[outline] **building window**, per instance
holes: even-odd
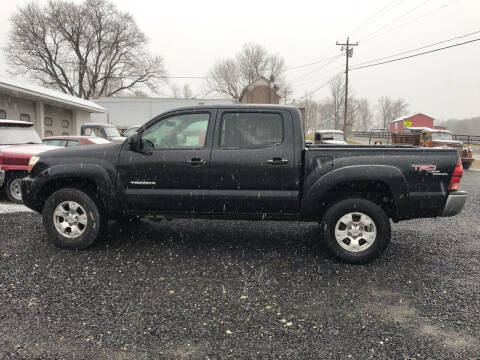
[[[45,137],[53,136],[53,131],[49,130],[46,130],[45,133]]]
[[[6,119],[6,111],[4,110],[0,110],[0,119]]]
[[[69,121],[65,120],[62,120],[61,125],[63,128],[68,128],[70,125]]]
[[[20,120],[23,121],[30,122],[30,116],[31,115],[27,114],[22,113],[21,115],[20,113]]]
[[[44,122],[45,126],[51,126],[53,125],[53,121],[52,118],[48,117],[45,117]]]

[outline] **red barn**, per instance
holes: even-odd
[[[390,129],[389,129],[391,133],[395,132],[399,133],[403,133],[407,127],[423,127],[434,128],[434,119],[428,116],[421,113],[417,113],[419,114],[405,116],[392,121],[390,124]]]

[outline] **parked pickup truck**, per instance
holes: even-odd
[[[48,237],[59,246],[78,249],[88,247],[100,236],[109,219],[125,219],[142,216],[190,217],[228,219],[264,219],[320,222],[319,233],[333,254],[343,261],[354,263],[365,263],[377,257],[390,242],[390,218],[395,222],[420,217],[452,216],[460,212],[466,200],[466,193],[458,190],[463,170],[457,151],[453,149],[415,148],[408,146],[315,145],[305,146],[300,112],[295,107],[264,105],[230,105],[226,106],[182,108],[162,114],[145,124],[123,144],[98,145],[50,151],[32,158],[29,165],[30,175],[21,182],[25,205],[43,214],[43,224]]]
[[[44,145],[34,128],[34,124],[29,122],[12,120],[0,120],[0,190],[6,194],[9,200],[15,203],[22,203],[21,184],[21,179],[28,175],[27,169],[29,161],[32,156],[48,150],[58,149],[58,147]]]

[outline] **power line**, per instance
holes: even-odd
[[[315,62],[310,63],[286,68],[285,71],[288,71],[293,70],[299,68],[307,67],[313,65],[319,64],[337,57],[339,56],[337,55],[330,57],[319,60]]]
[[[339,77],[343,75],[344,74],[343,70],[342,72],[340,72],[331,78],[326,81],[321,85],[313,90],[310,91],[306,93],[306,95],[310,95],[319,90],[330,84],[330,82]]]
[[[388,4],[373,15],[363,22],[356,26],[347,33],[347,35],[351,35],[354,31],[358,30],[370,24],[397,6],[405,0],[401,0],[399,1],[401,2],[397,3],[398,0],[393,0]],[[391,6],[394,5],[393,7]]]
[[[338,59],[343,56],[343,53],[341,53],[323,65],[309,72],[290,80],[291,83],[303,78],[315,72],[324,68]]]
[[[459,46],[464,45],[478,41],[480,41],[480,38],[479,38],[467,41],[436,49],[408,56],[395,59],[377,63],[373,64],[355,67],[353,67],[349,70],[355,70],[370,67],[376,66],[384,64],[398,61],[423,55],[435,52]]]
[[[367,61],[353,65],[354,66],[359,66],[373,62],[375,62],[391,58],[397,56],[405,54],[424,49],[430,47],[438,45],[455,40],[456,40],[470,36],[475,34],[480,33],[480,31],[477,31],[458,36],[445,40],[434,43],[427,45],[414,49],[398,53],[385,57]]]
[[[455,0],[451,2],[443,5],[439,7],[433,9],[415,18],[400,24],[389,29],[376,35],[374,34],[363,39],[363,40],[367,40],[381,36],[387,33],[411,23],[431,14],[442,9],[460,1],[462,0]]]
[[[343,65],[339,67],[336,67],[327,72],[322,74],[323,75],[319,77],[315,77],[307,79],[301,80],[297,83],[296,84],[297,87],[303,87],[308,84],[315,82],[319,82],[324,80],[330,77],[332,75],[324,76],[327,74],[332,73],[337,74],[340,69],[344,69],[344,65]],[[344,72],[343,70],[342,73]]]
[[[400,19],[403,18],[409,14],[413,12],[419,8],[423,6],[431,0],[425,0],[425,1],[421,3],[413,8],[407,11],[393,20],[391,21],[386,25],[382,26],[374,31],[368,35],[365,36],[358,41],[361,41],[366,38],[368,38],[382,30],[386,28],[387,27],[389,27],[394,23]]]

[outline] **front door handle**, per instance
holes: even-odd
[[[206,164],[206,163],[203,159],[199,158],[192,158],[191,160],[187,160],[186,163],[186,164],[194,166],[197,166]]]
[[[275,165],[288,164],[288,160],[287,159],[279,158],[274,158],[267,161],[268,164]]]

